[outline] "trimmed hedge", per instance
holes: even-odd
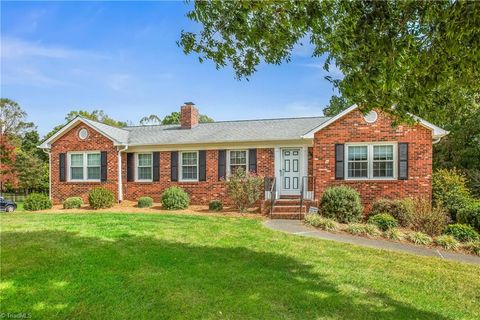
[[[218,212],[223,210],[223,205],[221,201],[219,200],[213,200],[209,202],[209,209],[210,211],[214,211]]]
[[[180,187],[173,186],[168,188],[162,193],[161,198],[163,208],[169,210],[173,210],[186,209],[189,205],[190,200],[188,194]]]
[[[109,208],[113,206],[115,199],[113,191],[108,190],[104,188],[96,188],[89,192],[88,200],[90,205],[93,209]]]
[[[138,200],[137,207],[141,208],[145,208],[152,207],[153,205],[153,199],[150,197],[140,197]]]
[[[28,211],[35,211],[48,209],[52,208],[52,202],[47,195],[42,194],[38,193],[32,193],[25,198],[24,203],[24,209]]]
[[[454,236],[457,240],[463,242],[476,241],[480,239],[479,235],[471,226],[463,224],[452,224],[447,226],[444,232],[445,234]]]
[[[469,225],[476,229],[479,233],[480,231],[480,201],[472,201],[465,207],[459,210],[457,214],[457,221],[460,223]]]
[[[362,217],[363,209],[358,191],[347,186],[328,187],[323,194],[320,203],[320,208],[322,215],[345,223],[357,221]]]
[[[398,225],[397,221],[394,217],[389,214],[385,213],[381,213],[383,214],[377,214],[369,217],[368,222],[369,223],[376,225],[380,230],[385,231],[389,229],[396,228]]]
[[[83,204],[83,199],[80,197],[70,197],[63,201],[63,208],[66,209],[80,208]]]

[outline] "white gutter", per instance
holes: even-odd
[[[124,149],[121,149],[117,147],[118,151],[118,194],[118,202],[121,203],[123,199],[123,195],[122,176],[122,168],[121,153],[129,148],[127,144]]]

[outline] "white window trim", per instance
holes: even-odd
[[[138,152],[136,153],[135,154],[135,181],[138,182],[152,182],[153,180],[153,152]],[[139,165],[139,159],[138,159],[140,154],[150,154],[152,158],[151,171],[151,179],[140,179],[139,180],[138,175],[139,169],[138,171]]]
[[[198,150],[194,150],[188,151],[184,150],[186,151],[180,151],[179,153],[179,157],[178,161],[179,161],[178,165],[179,171],[179,175],[178,180],[181,182],[198,182],[199,180],[199,152]],[[196,165],[197,179],[183,179],[183,153],[196,153]]]
[[[249,150],[247,149],[230,149],[225,151],[227,151],[227,162],[226,175],[228,178],[231,174],[231,160],[230,156],[231,152],[239,151],[246,152],[246,173],[250,172],[249,171]]]
[[[99,151],[75,151],[73,152],[68,152],[67,155],[67,181],[70,182],[100,182],[102,178],[98,179],[88,179],[88,162],[87,155],[90,154],[99,154],[101,158],[101,152]],[[72,179],[71,176],[71,155],[74,154],[82,154],[83,156],[83,179]],[[101,162],[100,164],[100,170],[101,168]]]
[[[398,156],[397,154],[398,146],[397,142],[386,142],[376,142],[354,143],[345,143],[344,157],[345,161],[344,172],[345,180],[355,180],[359,181],[366,180],[398,180]],[[373,177],[373,146],[393,146],[393,177]],[[348,177],[348,148],[352,146],[367,146],[367,156],[368,164],[367,171],[368,177],[354,178],[356,177]]]

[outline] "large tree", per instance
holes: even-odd
[[[212,60],[218,68],[232,65],[238,78],[250,77],[261,63],[279,64],[290,61],[293,49],[307,38],[311,44],[313,57],[325,57],[324,69],[328,69],[334,65],[344,74],[342,79],[328,78],[347,101],[358,104],[364,112],[372,108],[380,108],[405,118],[408,112],[419,114],[432,111],[448,117],[450,110],[441,104],[438,97],[454,97],[478,89],[480,85],[480,1],[345,1],[341,0],[303,1],[195,1],[194,8],[188,15],[190,19],[201,24],[203,28],[198,33],[183,31],[179,43],[187,54],[197,52],[200,61]]]

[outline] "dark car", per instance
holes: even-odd
[[[17,208],[17,204],[13,201],[4,199],[3,197],[0,197],[0,211],[11,212],[12,212]]]

